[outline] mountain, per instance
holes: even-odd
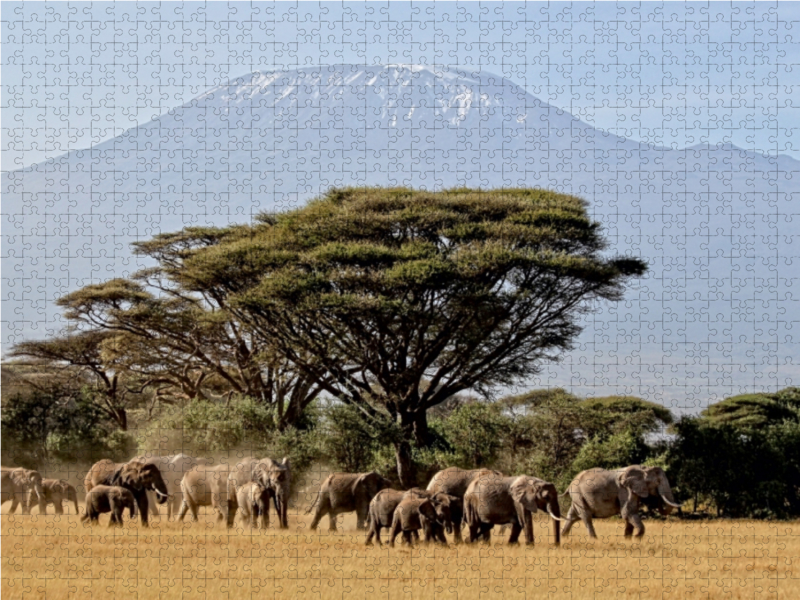
[[[187,225],[218,225],[249,220],[255,213],[293,208],[335,185],[404,185],[435,190],[446,187],[544,187],[585,197],[610,236],[614,250],[648,258],[652,273],[621,303],[591,317],[576,349],[563,365],[548,370],[540,383],[645,395],[653,399],[706,398],[761,386],[777,386],[800,376],[794,359],[800,339],[791,329],[797,313],[798,250],[792,234],[792,201],[800,199],[800,162],[784,156],[766,156],[728,145],[700,145],[678,150],[643,144],[599,130],[525,92],[523,88],[500,76],[454,68],[401,65],[375,66],[338,65],[249,74],[212,89],[152,121],[98,145],[2,175],[3,344],[49,335],[64,326],[52,300],[79,286],[131,273],[144,265],[131,255],[128,243]]]

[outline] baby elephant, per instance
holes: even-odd
[[[249,482],[239,487],[236,492],[238,508],[244,522],[250,520],[251,528],[255,529],[257,526],[257,522],[259,515],[261,518],[261,528],[266,529],[269,525],[269,502],[271,498],[275,500],[275,495],[273,491],[267,488],[259,482]]]
[[[43,514],[46,514],[46,508],[48,504],[53,504],[55,509],[55,514],[60,515],[64,514],[63,505],[64,500],[74,503],[76,514],[80,514],[76,488],[64,479],[42,479],[43,503]],[[33,497],[33,489],[29,494],[29,506]]]
[[[430,500],[414,495],[408,495],[400,502],[394,512],[389,538],[390,547],[394,547],[394,541],[398,534],[402,532],[404,540],[410,545],[412,544],[412,533],[416,533],[419,529],[423,529],[425,542],[434,541],[434,525],[437,520],[436,510]]]
[[[129,508],[129,514],[132,519],[135,515],[134,511],[136,506],[133,494],[125,488],[117,486],[96,485],[86,494],[85,503],[85,514],[81,517],[81,521],[89,521],[93,524],[98,523],[100,514],[111,512],[111,517],[109,523],[109,527],[123,524],[123,512],[125,508]]]

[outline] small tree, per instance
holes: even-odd
[[[601,300],[620,300],[627,280],[645,273],[645,263],[635,258],[605,256],[607,241],[579,198],[536,189],[512,189],[487,192],[461,189],[434,193],[401,188],[336,188],[306,207],[274,217],[265,215],[254,227],[241,228],[236,236],[198,251],[185,261],[180,280],[191,289],[213,291],[241,321],[274,343],[282,355],[313,378],[326,391],[372,417],[378,417],[377,404],[394,418],[402,431],[395,446],[399,479],[406,487],[416,483],[410,448],[429,444],[427,411],[455,394],[470,389],[487,395],[498,385],[510,385],[539,372],[544,362],[557,360],[581,330],[579,320]]]

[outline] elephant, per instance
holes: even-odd
[[[64,513],[63,508],[63,500],[74,503],[76,514],[80,514],[76,489],[70,483],[63,479],[58,480],[54,479],[45,479],[41,482],[44,495],[44,505],[45,509],[42,514],[46,514],[46,506],[53,503],[55,510],[55,514],[60,515]],[[29,493],[29,502],[33,495],[33,489]]]
[[[167,488],[160,471],[156,465],[143,463],[139,461],[130,461],[126,463],[116,463],[105,458],[93,465],[83,481],[88,494],[96,485],[118,486],[128,489],[133,495],[137,508],[140,513],[140,520],[143,527],[148,527],[148,500],[146,492],[150,489],[156,493],[156,501],[160,504],[166,503],[169,498]]]
[[[237,503],[235,486],[229,480],[229,475],[234,468],[226,464],[221,464],[216,466],[198,465],[189,470],[181,480],[182,504],[178,516],[178,521],[182,521],[189,509],[192,513],[192,521],[198,521],[198,506],[211,506],[217,514],[217,520],[226,520],[229,528],[233,526],[233,520]]]
[[[270,458],[257,459],[250,457],[237,461],[236,465],[231,471],[229,477],[230,484],[235,488],[233,494],[241,486],[252,481],[260,483],[270,491],[278,516],[281,529],[288,529],[288,503],[291,492],[291,466],[289,457],[284,457],[281,462]],[[232,513],[229,517],[229,523],[232,525],[237,507],[233,506]]]
[[[561,520],[557,489],[552,483],[530,476],[503,477],[493,473],[480,475],[471,483],[464,496],[464,511],[470,534],[469,542],[475,542],[482,536],[486,541],[490,541],[490,532],[494,525],[511,524],[511,531],[508,541],[509,545],[518,543],[520,533],[524,531],[526,544],[533,545],[534,540],[532,515],[539,510],[548,513],[553,521],[553,530],[556,545],[560,545],[559,523]]]
[[[22,504],[22,514],[30,514],[29,494],[35,493],[37,497],[40,513],[44,514],[46,510],[44,500],[44,494],[42,486],[42,476],[38,471],[22,468],[0,467],[0,504],[11,501],[10,514],[14,513],[18,504]]]
[[[136,501],[133,494],[129,489],[119,486],[95,485],[85,496],[85,513],[81,518],[82,523],[88,521],[93,524],[99,523],[99,514],[110,512],[111,516],[108,527],[123,526],[123,513],[125,508],[129,509],[130,518],[135,518]]]
[[[196,458],[182,453],[177,455],[161,456],[139,456],[132,459],[143,463],[156,465],[161,473],[167,487],[167,492],[169,496],[169,500],[166,504],[168,519],[178,514],[182,500],[182,494],[180,490],[180,484],[185,473],[198,464],[207,464],[203,458]],[[148,490],[147,494],[152,515],[159,515],[154,492]]]
[[[398,504],[394,511],[389,536],[389,545],[393,548],[397,535],[402,532],[405,540],[408,544],[412,545],[412,535],[420,529],[424,530],[424,539],[426,543],[434,540],[434,530],[433,525],[437,520],[438,516],[435,507],[429,499],[415,495],[408,495]]]
[[[261,517],[261,528],[266,529],[269,525],[269,504],[270,500],[274,495],[272,491],[259,482],[252,481],[242,486],[239,486],[237,490],[237,505],[240,510],[243,521],[249,521],[252,529],[256,529],[259,516]]]
[[[417,490],[418,495],[430,499],[437,511],[440,517],[434,525],[434,536],[435,540],[446,544],[447,540],[444,534],[444,530],[455,535],[457,531],[459,539],[463,520],[463,499],[443,492],[439,492],[435,493],[427,490]]]
[[[564,495],[569,495],[573,501],[566,517],[562,535],[567,535],[575,522],[579,519],[583,521],[591,538],[597,538],[591,518],[606,518],[619,514],[625,522],[624,537],[630,537],[636,528],[636,537],[644,536],[645,528],[639,514],[640,505],[647,501],[666,515],[670,514],[673,508],[681,508],[674,500],[666,475],[661,468],[634,465],[615,470],[592,469],[581,472],[573,479]]]
[[[501,472],[487,469],[477,469],[467,470],[456,467],[450,467],[436,473],[427,486],[428,491],[436,493],[442,492],[463,500],[466,490],[475,478],[481,475],[492,474],[503,477]],[[461,532],[462,518],[453,521],[455,543],[461,543],[462,539]],[[454,511],[454,516],[458,515],[458,511]]]
[[[309,515],[316,506],[316,511],[310,526],[312,530],[316,529],[323,516],[327,514],[329,518],[329,527],[331,531],[336,531],[336,518],[338,514],[355,511],[357,516],[357,529],[364,530],[368,515],[370,502],[379,491],[390,486],[390,482],[374,471],[366,473],[334,473],[328,476],[322,484],[314,502],[305,513]]]
[[[413,488],[407,491],[402,491],[391,489],[382,489],[372,500],[369,506],[368,527],[367,536],[365,541],[366,545],[371,545],[374,537],[377,541],[378,545],[382,545],[380,536],[381,528],[391,528],[395,510],[404,498],[413,497],[430,500],[436,510],[437,516],[433,529],[433,539],[443,543],[448,543],[442,530],[453,531],[453,518],[452,513],[453,507],[457,504],[459,508],[458,522],[460,527],[461,519],[461,500],[443,493],[436,494],[417,488]]]

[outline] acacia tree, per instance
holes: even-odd
[[[10,355],[17,357],[28,357],[46,361],[50,366],[61,365],[67,369],[71,368],[89,375],[94,385],[94,395],[95,403],[105,416],[115,423],[124,432],[128,426],[129,391],[120,384],[119,373],[108,367],[101,357],[102,344],[109,338],[108,332],[93,331],[73,332],[47,340],[21,342],[13,347]]]
[[[172,403],[178,400],[219,400],[234,393],[252,397],[274,407],[275,427],[282,429],[297,422],[303,411],[321,390],[309,376],[291,366],[274,348],[226,310],[225,299],[203,290],[190,292],[182,287],[179,274],[184,259],[198,249],[215,244],[235,230],[189,228],[176,233],[161,234],[149,241],[136,244],[136,253],[155,259],[156,266],[143,270],[130,279],[114,279],[98,284],[91,284],[61,297],[56,303],[65,310],[65,317],[83,328],[55,340],[22,343],[15,348],[15,354],[57,360],[75,366],[88,368],[105,383],[106,396],[112,400],[129,392],[151,390],[153,401]],[[91,356],[86,355],[84,340],[95,340]]]
[[[273,342],[282,354],[307,373],[325,390],[377,419],[387,411],[400,427],[395,446],[399,479],[405,487],[417,484],[411,457],[412,442],[424,447],[428,442],[427,409],[468,388],[485,395],[498,385],[509,385],[539,372],[544,362],[558,359],[580,331],[579,319],[599,300],[620,300],[627,279],[644,274],[646,265],[635,258],[604,256],[607,244],[582,199],[542,190],[514,189],[486,192],[461,189],[436,193],[400,188],[336,188],[301,209],[270,217],[188,257],[181,272],[184,287],[196,290],[213,290],[239,319]]]

